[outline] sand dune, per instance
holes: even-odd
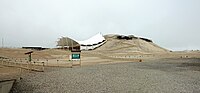
[[[107,41],[104,45],[97,49],[95,50],[103,51],[118,52],[136,52],[151,53],[158,53],[169,52],[169,50],[163,48],[157,45],[152,42],[148,42],[139,38],[139,37],[132,38],[131,40],[121,39],[119,39],[116,37],[121,35],[105,35],[105,37]]]

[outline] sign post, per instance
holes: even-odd
[[[32,67],[30,67],[31,65],[32,58],[31,54],[34,52],[32,51],[25,53],[25,55],[28,55],[28,60],[27,67],[29,70],[30,71]]]
[[[25,55],[28,55],[28,61],[31,62],[32,60],[32,56],[30,55],[34,52],[33,51],[25,53]]]
[[[70,57],[71,55],[70,59],[72,62],[72,68],[73,66],[73,61],[79,61],[79,64],[77,65],[81,66],[81,51],[79,50],[73,50],[72,49],[71,53]]]

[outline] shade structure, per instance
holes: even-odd
[[[76,41],[81,45],[86,45],[84,46],[88,45],[88,46],[92,45],[96,45],[100,43],[105,40],[105,39],[101,33],[99,33],[86,40],[82,41]]]
[[[80,48],[82,50],[92,50],[97,48],[104,44],[106,40],[105,39],[101,33],[99,33],[86,40],[82,41],[76,41],[81,45]]]
[[[97,34],[86,40],[82,41],[75,40],[68,37],[63,37],[58,39],[60,40],[56,43],[58,43],[57,46],[67,47],[71,48],[69,47],[73,48],[78,46],[80,49],[81,50],[92,50],[97,48],[98,47],[99,47],[105,43],[106,41],[102,34],[100,33]]]
[[[76,41],[68,37],[63,37],[58,39],[60,40],[58,41],[57,42],[57,46],[58,46],[67,47],[65,46],[69,47],[73,47],[80,46],[80,44]]]

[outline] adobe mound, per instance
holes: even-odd
[[[163,48],[153,43],[153,41],[149,39],[138,37],[133,36],[135,35],[131,35],[127,36],[121,35],[110,34],[108,35],[103,36],[106,38],[107,42],[102,46],[96,49],[97,51],[101,51],[116,52],[122,53],[127,52],[132,52],[149,53],[158,53],[169,52],[169,50]]]

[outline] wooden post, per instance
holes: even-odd
[[[30,70],[34,69],[32,67],[32,62],[29,63],[30,67]]]
[[[27,60],[27,68],[29,72],[29,62]]]
[[[22,68],[22,63],[21,61],[20,67]]]
[[[17,62],[15,58],[14,61],[15,59],[15,64],[17,67]]]
[[[19,71],[20,69],[20,79],[22,75],[22,68],[20,67]]]
[[[34,62],[33,65],[33,69],[35,69],[35,63],[37,62]]]
[[[81,52],[80,54],[80,64],[79,62],[80,68],[82,64],[81,61]]]
[[[58,63],[58,59],[57,62],[57,66],[59,67]]]
[[[1,59],[2,63],[3,66],[3,59]]]
[[[43,66],[42,65],[42,70],[44,73],[44,62],[42,62]]]
[[[47,63],[47,67],[48,65],[48,59],[46,59]]]
[[[73,60],[69,60],[71,61],[71,68],[73,68]]]

